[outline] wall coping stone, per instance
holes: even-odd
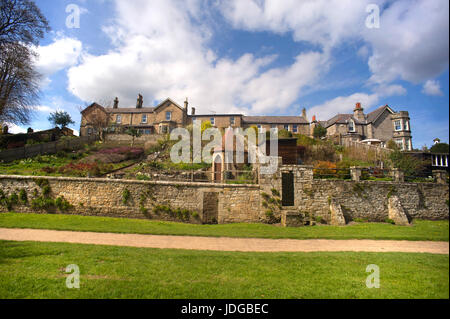
[[[0,175],[0,180],[5,179],[33,180],[38,179],[43,179],[59,181],[68,181],[89,182],[93,183],[97,182],[102,183],[112,183],[117,182],[125,184],[133,184],[154,185],[183,186],[200,187],[219,188],[233,188],[256,189],[260,189],[260,184],[234,184],[212,183],[197,182],[159,181],[151,181],[129,180],[121,179],[99,178],[66,177],[44,176],[33,176],[11,175]]]

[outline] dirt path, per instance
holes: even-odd
[[[324,251],[331,252],[344,251],[367,252],[411,252],[441,254],[449,254],[449,242],[415,241],[366,240],[327,240],[321,239],[311,240],[242,238],[174,236],[163,236],[132,234],[123,234],[103,233],[24,229],[14,229],[0,228],[0,240],[23,241],[56,242],[123,246],[153,248],[178,249],[223,251],[258,252],[317,252]]]

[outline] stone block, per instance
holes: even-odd
[[[396,196],[392,196],[389,198],[388,207],[388,215],[389,219],[393,220],[396,225],[400,225],[405,226],[409,225],[409,222],[404,210],[398,197]]]

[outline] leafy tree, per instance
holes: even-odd
[[[404,153],[398,150],[394,150],[389,156],[389,161],[391,165],[390,166],[394,168],[397,168],[404,172],[405,176],[418,176],[425,168],[427,164],[426,162],[406,153]]]
[[[393,150],[398,151],[399,149],[398,145],[396,144],[394,140],[392,140],[392,139],[388,141],[386,145],[386,148]]]
[[[326,136],[327,134],[327,129],[322,126],[320,124],[314,127],[314,129],[313,134],[314,138],[321,138]]]
[[[37,45],[39,41],[49,29],[48,22],[34,2],[29,0],[0,0],[0,122],[7,122],[21,124],[27,124],[30,120],[32,115],[33,107],[37,103],[39,95],[39,83],[40,76],[35,69],[34,62],[36,55],[32,49],[32,45]]]
[[[449,144],[445,143],[437,143],[430,148],[430,152],[433,153],[449,153]]]
[[[291,132],[287,130],[283,129],[282,129],[278,131],[278,137],[281,138],[291,138],[293,136]]]
[[[203,123],[202,121],[201,128],[201,132],[203,135],[203,132],[207,129],[212,128],[212,125],[210,121],[204,121]]]
[[[137,128],[130,128],[124,132],[132,137],[132,141],[131,146],[132,147],[134,146],[135,138],[140,138],[138,137],[142,136],[142,132],[141,131],[136,129]]]
[[[61,126],[61,128],[65,128],[66,127],[70,124],[75,124],[71,117],[67,112],[63,111],[57,111],[55,112],[50,114],[50,117],[49,115],[48,120],[55,126]]]

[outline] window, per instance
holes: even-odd
[[[284,129],[288,131],[289,131],[289,125],[284,125]]]
[[[349,132],[355,132],[355,124],[353,120],[350,120],[348,124],[348,128]]]
[[[230,123],[231,125],[235,125],[235,118],[234,117],[230,117]]]
[[[92,128],[88,128],[88,135],[92,135],[93,131],[93,129]]]
[[[145,135],[150,135],[151,134],[151,130],[149,129],[145,129],[144,132]]]
[[[409,131],[409,121],[404,121],[404,125],[403,130],[408,131]]]
[[[257,125],[258,131],[259,132],[263,131],[262,130],[262,125],[260,124]]]
[[[211,117],[210,120],[211,125],[214,126],[215,124],[215,118],[213,117]]]
[[[196,117],[192,117],[192,122],[196,121],[198,119]]]
[[[404,148],[403,141],[402,139],[396,139],[395,141],[397,145],[400,149],[401,150],[405,149]]]
[[[142,123],[147,123],[147,115],[145,114],[143,115],[142,116]]]
[[[116,122],[117,124],[121,124],[122,118],[120,114],[116,116]]]
[[[172,112],[166,112],[166,121],[171,121],[172,119]]]
[[[394,123],[395,129],[395,131],[400,131],[402,127],[401,122],[400,120],[396,120]]]
[[[277,125],[271,125],[272,130],[273,129],[277,129]]]
[[[293,133],[297,133],[298,131],[298,125],[293,125]]]

